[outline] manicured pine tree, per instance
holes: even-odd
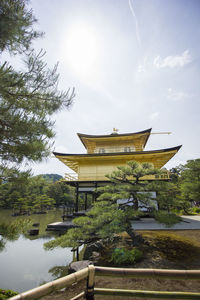
[[[145,207],[153,206],[154,204],[151,193],[152,189],[151,182],[144,180],[144,176],[151,176],[162,172],[154,168],[152,164],[146,163],[140,164],[134,161],[129,161],[125,167],[118,167],[116,171],[107,176],[112,182],[108,185],[98,189],[97,192],[99,195],[96,201],[86,216],[77,218],[73,221],[77,228],[71,229],[64,235],[56,239],[45,244],[45,248],[52,248],[57,246],[66,247],[72,246],[75,247],[83,244],[87,244],[97,240],[111,238],[116,234],[125,231],[128,233],[132,240],[132,245],[139,245],[142,241],[142,237],[136,233],[132,227],[131,221],[139,212],[138,208],[139,204]],[[125,199],[125,201],[121,201],[121,199]]]

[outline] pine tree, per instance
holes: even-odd
[[[200,206],[200,159],[196,159],[192,160],[188,160],[186,164],[182,166],[182,170],[180,179],[181,199],[185,201],[189,204],[190,207],[196,205],[196,206]]]
[[[28,1],[22,0],[2,0],[0,3],[0,58],[4,52],[13,56],[18,56],[23,62],[24,67],[20,70],[15,69],[8,61],[1,61],[0,66],[0,173],[0,178],[7,177],[6,170],[11,169],[10,175],[23,162],[40,161],[49,155],[51,151],[52,144],[51,140],[55,134],[53,130],[54,122],[51,118],[54,113],[60,110],[71,106],[74,96],[74,90],[62,91],[58,91],[58,84],[57,63],[53,69],[49,69],[44,61],[45,52],[41,50],[37,55],[32,48],[32,41],[43,34],[33,29],[36,20],[31,9],[29,10]]]
[[[147,175],[151,176],[159,173],[160,171],[154,168],[152,164],[146,163],[140,164],[134,161],[129,161],[125,167],[119,167],[112,174],[106,176],[111,180],[110,184],[97,190],[100,194],[93,206],[86,216],[77,218],[73,221],[77,228],[71,229],[64,235],[56,239],[45,244],[45,247],[49,249],[57,246],[66,247],[72,246],[75,247],[83,244],[87,244],[102,239],[112,238],[114,234],[117,234],[121,232],[126,231],[132,240],[132,244],[135,246],[142,242],[142,237],[136,233],[132,227],[131,221],[138,213],[139,202],[143,206],[148,207],[153,204],[151,190],[151,182],[142,179]],[[125,199],[125,201],[120,201],[121,199]]]

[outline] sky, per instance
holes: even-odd
[[[200,129],[199,115],[200,109],[200,25],[200,0],[194,0],[83,0],[33,0],[29,3],[38,22],[36,27],[45,32],[45,36],[34,43],[34,47],[38,52],[42,47],[46,52],[45,60],[50,68],[59,61],[58,71],[60,75],[59,84],[59,89],[64,90],[75,87],[76,95],[74,103],[69,110],[64,110],[54,115],[56,136],[53,150],[62,153],[85,153],[86,151],[76,133],[100,135],[112,133],[114,127],[119,129],[119,134],[136,132],[151,128],[153,133],[167,132],[172,134],[151,134],[145,150],[154,150],[183,145],[177,154],[164,166],[168,169],[186,163],[187,160],[199,158],[200,141],[199,137]],[[31,165],[34,174],[55,173],[62,175],[72,171],[53,156],[41,163],[35,163]]]

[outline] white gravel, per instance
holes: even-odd
[[[137,221],[132,221],[132,228],[136,230],[197,230],[199,229],[200,231],[200,217],[199,215],[197,216],[182,216],[182,222],[178,223],[171,227],[166,227],[164,224],[158,223],[155,219],[151,218],[141,218],[141,220]]]

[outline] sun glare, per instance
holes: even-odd
[[[66,34],[65,51],[65,57],[68,63],[74,71],[80,75],[87,76],[92,75],[95,68],[94,66],[97,61],[98,49],[98,45],[96,35],[94,30],[90,27],[84,24],[79,24],[75,26],[72,26]]]

